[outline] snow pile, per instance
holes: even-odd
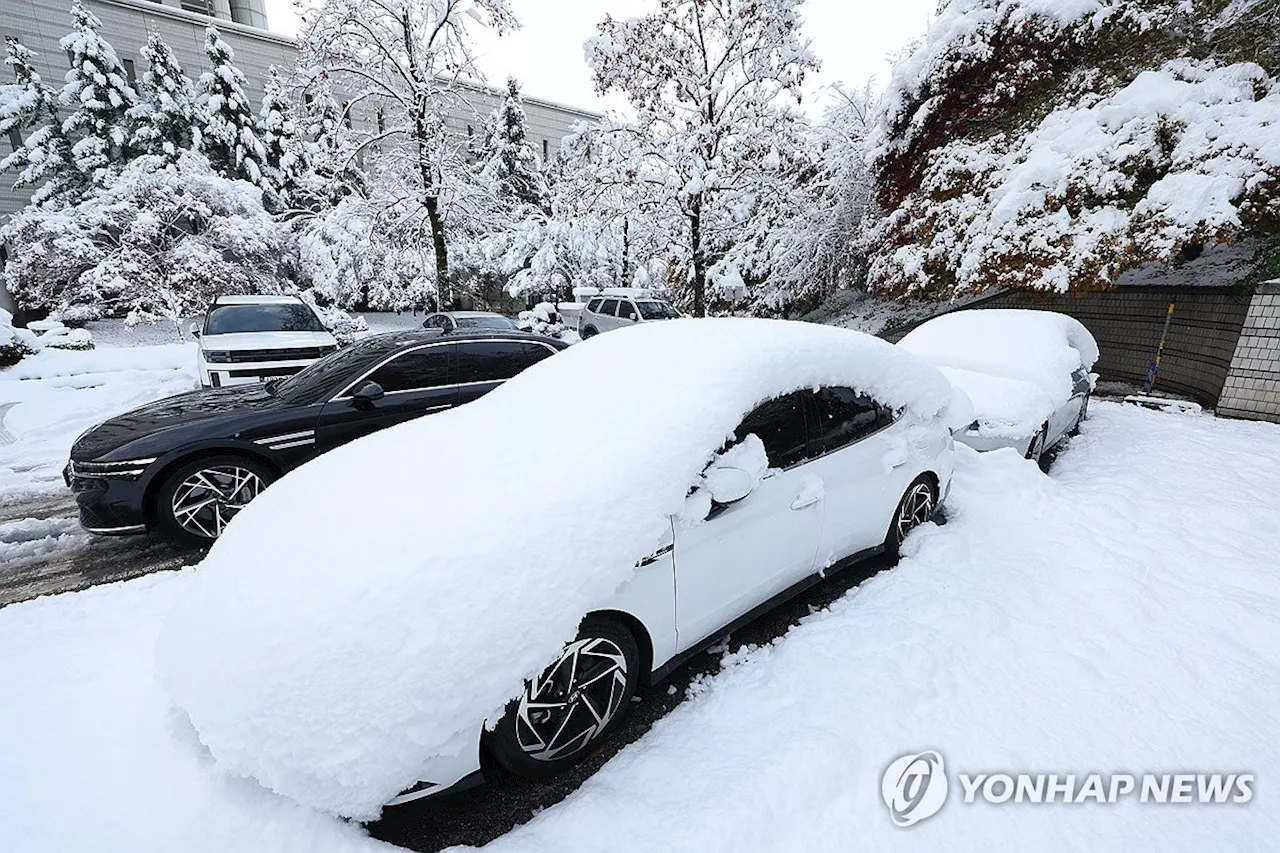
[[[1047,478],[1008,450],[979,455],[961,446],[946,526],[922,528],[907,541],[904,560],[763,648],[745,648],[727,658],[728,666],[568,797],[487,848],[494,851],[594,851],[605,837],[616,851],[871,850],[905,851],[1268,850],[1280,832],[1280,794],[1264,780],[1280,775],[1280,580],[1274,564],[1280,545],[1280,427],[1177,416],[1101,403]],[[1075,773],[1077,793],[1088,773],[1254,773],[1254,799],[1247,805],[1139,804],[1136,793],[1116,806],[966,802],[957,773]],[[951,789],[942,811],[905,832],[893,824],[881,796],[881,776],[893,760],[930,748],[944,756]]]
[[[88,330],[81,328],[72,329],[56,318],[29,322],[28,329],[38,334],[38,342],[43,347],[70,350],[88,350],[95,348],[95,343],[91,334]]]
[[[62,491],[65,487],[60,474],[76,436],[108,418],[161,398],[197,388],[195,343],[126,348],[103,347],[88,351],[71,351],[48,348],[0,372],[0,433],[13,438],[12,444],[0,442],[0,504],[28,495]]]
[[[936,370],[901,349],[855,332],[808,324],[746,319],[686,320],[642,324],[605,335],[541,362],[473,404],[390,428],[332,451],[277,482],[244,510],[203,561],[192,589],[169,618],[159,646],[159,670],[177,706],[185,711],[222,768],[325,811],[357,817],[375,816],[384,802],[415,780],[428,757],[457,754],[486,718],[495,721],[509,698],[571,639],[582,616],[618,589],[662,538],[701,472],[751,408],[766,399],[805,387],[836,383],[864,390],[918,422],[945,414],[952,388]],[[511,476],[527,468],[529,448],[556,448],[572,440],[578,464],[547,466],[535,477]],[[567,397],[554,392],[565,387],[591,391]]]
[[[1234,239],[1269,208],[1280,163],[1280,86],[1259,66],[1248,62],[1224,66],[1180,60],[1140,74],[1121,90],[1107,96],[1092,94],[1053,112],[1026,135],[954,140],[934,151],[919,187],[889,219],[911,242],[873,260],[872,281],[921,288],[931,285],[930,270],[946,269],[955,276],[955,292],[984,288],[990,281],[1061,290],[1083,281],[1111,282],[1125,269],[1144,261],[1169,262],[1186,243]]]
[[[34,334],[26,330],[14,327],[11,313],[0,307],[0,367],[4,367],[17,362],[23,357],[33,354],[39,349],[39,345]]]
[[[18,521],[0,523],[0,564],[11,569],[25,561],[40,558],[87,541],[90,536],[81,529],[77,520],[69,518],[56,518],[48,519],[26,518]]]
[[[1019,437],[1031,434],[1072,396],[1074,385],[1072,373],[1082,367],[1089,370],[1100,355],[1095,340],[1084,326],[1068,315],[1045,311],[995,309],[952,312],[932,319],[906,335],[898,345],[940,368],[950,381],[970,397],[985,436]]]
[[[521,330],[574,343],[581,341],[576,330],[576,322],[572,327],[567,325],[554,304],[547,302],[540,302],[532,310],[519,313],[517,323]],[[576,312],[580,313],[582,304],[571,303]]]

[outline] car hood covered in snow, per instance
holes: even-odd
[[[415,780],[429,758],[460,753],[484,719],[496,721],[507,701],[574,636],[580,619],[633,576],[636,564],[660,542],[703,468],[756,403],[801,388],[835,384],[866,390],[916,422],[954,417],[952,388],[940,372],[903,350],[857,332],[796,322],[737,319],[685,319],[636,326],[596,338],[543,361],[475,403],[388,429],[334,450],[275,483],[241,513],[197,570],[197,581],[168,619],[158,645],[159,676],[221,767],[316,808],[361,819],[376,815],[383,803]],[[574,447],[576,465],[559,464],[556,455]],[[565,388],[590,389],[590,394],[564,395]]]
[[[897,345],[943,369],[948,378],[972,399],[977,419],[995,434],[1012,437],[1029,435],[1072,396],[1074,386],[1073,371],[1092,368],[1100,353],[1091,333],[1073,317],[1055,312],[1011,309],[959,310],[929,320],[906,335]]]

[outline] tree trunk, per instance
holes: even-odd
[[[445,291],[449,286],[449,270],[446,240],[443,221],[438,208],[438,198],[428,195],[424,202],[431,229],[437,280],[437,292],[438,296],[443,306]]]
[[[701,221],[702,197],[699,195],[694,198],[692,211],[689,215],[691,230],[692,261],[694,273],[693,282],[693,316],[703,318],[706,314],[705,300],[706,280],[705,262],[702,246]]]

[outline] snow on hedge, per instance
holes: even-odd
[[[935,270],[948,270],[955,293],[984,288],[992,282],[1061,290],[1082,282],[1111,282],[1125,269],[1146,261],[1170,261],[1186,243],[1233,239],[1273,211],[1280,160],[1280,85],[1259,66],[1248,62],[1215,68],[1212,63],[1177,60],[1141,74],[1111,95],[1088,94],[1074,104],[1055,110],[1026,135],[954,140],[936,150],[917,190],[890,216],[889,228],[902,231],[903,245],[872,260],[872,283],[909,290],[936,285]]]
[[[1090,370],[1100,355],[1092,334],[1073,317],[1055,312],[1007,309],[957,311],[936,317],[908,333],[897,345],[940,368],[950,381],[969,396],[985,434],[1018,437],[1029,435],[1072,396],[1073,384],[1072,372],[1082,366]]]
[[[838,383],[859,388],[921,420],[946,414],[953,392],[939,372],[903,350],[856,332],[808,324],[748,319],[685,320],[643,324],[601,336],[540,363],[475,403],[379,432],[329,453],[277,482],[243,511],[198,569],[196,582],[168,619],[158,647],[160,677],[225,772],[254,777],[268,788],[328,812],[364,818],[412,782],[430,756],[458,754],[486,718],[495,723],[507,701],[574,636],[580,618],[633,576],[635,564],[654,549],[712,456],[757,402],[804,387]],[[549,465],[527,476],[529,453],[574,448],[575,464]]]

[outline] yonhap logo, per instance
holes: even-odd
[[[946,801],[948,785],[943,758],[937,751],[927,751],[903,756],[890,764],[882,777],[882,796],[889,809],[893,822],[899,827],[909,827],[937,813]]]

